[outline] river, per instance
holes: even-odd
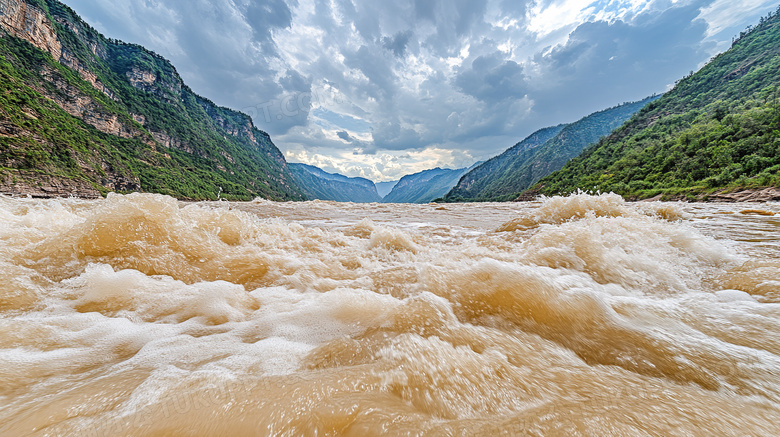
[[[0,198],[0,436],[515,436],[780,435],[780,204],[625,203],[619,196],[581,194],[529,203],[419,205],[245,202],[182,203],[163,195],[111,195],[104,200]]]

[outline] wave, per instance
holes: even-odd
[[[453,205],[443,211],[427,205],[342,205],[326,203],[184,203],[157,194],[110,195],[102,201],[13,199],[0,196],[0,430],[5,435],[200,435],[229,434],[262,435],[551,435],[707,433],[777,434],[780,409],[780,262],[771,255],[741,250],[742,237],[716,239],[701,229],[708,224],[681,204],[631,204],[614,195],[581,195],[547,198],[535,206]],[[772,215],[731,215],[721,220],[772,220]]]

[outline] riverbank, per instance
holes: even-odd
[[[746,202],[761,202],[780,201],[780,188],[774,187],[748,188],[742,187],[728,188],[719,190],[712,193],[702,193],[692,197],[688,195],[678,195],[660,194],[651,198],[641,199],[637,197],[623,197],[630,201],[641,201],[645,202],[660,201],[704,202],[723,202],[727,203]],[[539,191],[527,191],[513,201],[515,202],[526,202],[538,200],[541,195]]]
[[[643,199],[643,201],[681,201],[688,202],[692,201],[701,202],[724,202],[728,203],[743,202],[759,202],[780,201],[780,188],[773,187],[753,188],[748,188],[740,187],[720,190],[710,194],[699,194],[693,199],[683,195],[670,196],[666,195],[660,195],[647,199]]]
[[[51,198],[74,197],[89,199],[95,199],[101,197],[101,193],[86,181],[81,181],[68,178],[37,173],[33,171],[15,171],[0,173],[0,194],[14,196],[40,198]]]
[[[86,182],[66,178],[39,174],[31,172],[18,172],[13,175],[0,175],[0,195],[15,197],[51,198],[74,197],[88,199],[96,199],[102,197],[100,192]],[[679,195],[660,194],[651,198],[644,199],[625,197],[630,201],[641,201],[645,202],[660,201],[705,202],[724,202],[728,203],[745,202],[761,202],[780,201],[780,188],[774,187],[752,188],[739,187],[719,190],[713,193],[706,194],[702,193],[694,197]],[[538,200],[540,195],[538,191],[524,193],[512,202],[526,202]],[[181,198],[182,201],[198,201],[193,199]]]

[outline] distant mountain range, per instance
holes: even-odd
[[[442,200],[453,202],[486,201],[504,201],[516,199],[519,194],[543,177],[561,168],[569,160],[575,157],[588,145],[594,143],[620,126],[639,110],[658,97],[651,97],[638,102],[627,103],[591,114],[574,123],[541,129],[495,158],[491,159],[467,173]]]
[[[473,166],[468,168],[454,169],[446,169],[436,168],[405,176],[394,186],[392,190],[383,200],[384,203],[427,203],[443,196],[453,187],[457,184],[461,177],[469,171]]]
[[[573,123],[540,129],[500,155],[467,169],[433,169],[405,176],[396,182],[373,183],[366,179],[331,174],[304,164],[289,165],[266,133],[257,129],[249,116],[220,106],[190,90],[169,61],[140,46],[106,38],[58,0],[0,0],[0,173],[0,192],[45,197],[75,195],[95,198],[110,192],[157,192],[185,199],[218,199],[247,200],[257,197],[279,200],[323,199],[336,201],[426,203],[440,198],[445,201],[499,201],[569,193],[577,189],[611,191],[633,199],[656,197],[704,200],[717,191],[780,186],[780,19],[775,12],[734,40],[732,48],[708,62],[701,70],[682,79],[666,94],[596,112]]]
[[[292,163],[289,166],[296,181],[301,186],[309,201],[314,199],[333,201],[362,203],[381,202],[382,198],[378,194],[374,183],[368,179],[360,178],[352,178],[333,173],[328,173],[314,166],[304,164]]]
[[[405,176],[398,181],[380,183],[376,184],[365,178],[353,178],[335,173],[329,173],[310,165],[293,163],[289,165],[296,182],[302,187],[307,198],[333,201],[363,203],[381,202],[388,203],[427,203],[446,194],[471,167],[453,170],[437,168]],[[384,199],[379,193],[379,186],[385,194]]]

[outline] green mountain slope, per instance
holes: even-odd
[[[638,102],[627,103],[591,114],[571,124],[547,128],[538,131],[505,152],[469,172],[459,182],[446,196],[443,200],[452,202],[475,201],[505,201],[514,199],[523,191],[543,177],[563,167],[565,163],[579,154],[583,149],[619,127],[644,106],[657,97],[651,97]]]
[[[173,66],[163,58],[139,46],[105,38],[79,18],[70,8],[55,0],[4,0],[0,5],[0,81],[4,91],[0,96],[0,192],[49,196],[73,194],[95,196],[111,191],[142,191],[163,193],[182,198],[203,199],[227,198],[248,200],[258,196],[280,200],[304,199],[304,195],[293,180],[283,156],[265,133],[255,128],[249,116],[221,107],[198,95],[185,85]]]
[[[338,174],[328,173],[314,166],[293,163],[289,165],[294,177],[303,190],[306,196],[311,200],[315,199],[333,201],[363,203],[381,202],[382,198],[378,195],[374,182],[363,178],[351,178]]]
[[[443,196],[451,189],[470,168],[454,169],[446,169],[436,168],[405,176],[395,185],[390,193],[383,198],[382,203],[428,203]]]
[[[562,124],[557,126],[540,129],[501,154],[476,167],[462,177],[456,186],[448,193],[443,200],[448,201],[486,201],[500,194],[513,194],[518,191],[512,187],[514,181],[511,176],[515,170],[532,157],[538,147],[545,143],[559,133],[566,125]]]
[[[729,50],[713,59],[699,71],[679,81],[675,87],[660,99],[644,108],[634,119],[566,165],[562,170],[540,181],[532,193],[554,194],[571,192],[577,189],[612,191],[630,198],[646,198],[660,195],[678,197],[702,198],[715,191],[740,187],[754,188],[780,185],[780,19],[776,13],[762,19],[759,25],[742,34]]]

